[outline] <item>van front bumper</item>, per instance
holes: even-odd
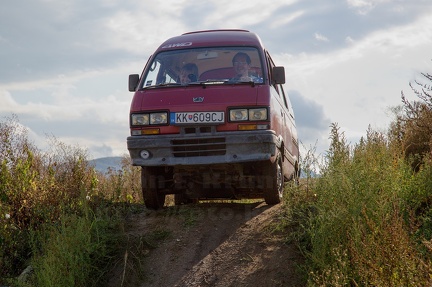
[[[127,139],[127,145],[133,165],[138,166],[165,166],[188,165],[199,165],[252,162],[269,160],[276,155],[277,149],[281,147],[281,142],[274,132],[270,130],[260,131],[221,132],[197,135],[180,134],[149,136],[129,136]]]

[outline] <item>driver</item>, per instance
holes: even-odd
[[[243,52],[239,52],[233,57],[232,62],[236,76],[231,80],[240,81],[245,81],[247,82],[252,81],[256,83],[262,83],[262,78],[257,77],[253,75],[252,76],[250,72],[251,66],[251,60],[248,54],[247,54]]]

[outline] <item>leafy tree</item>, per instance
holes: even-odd
[[[425,81],[420,81],[416,80],[410,83],[410,87],[417,99],[413,101],[409,101],[402,90],[401,95],[403,106],[403,111],[397,115],[397,120],[392,124],[390,132],[396,140],[397,139],[401,146],[406,157],[413,159],[413,168],[417,170],[426,155],[431,153],[432,149],[432,75],[428,73],[421,73]]]

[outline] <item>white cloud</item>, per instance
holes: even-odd
[[[17,105],[17,104],[13,99],[10,94],[7,90],[0,90],[0,103],[1,101],[2,105],[0,105],[0,111],[9,111],[14,110],[14,109]]]
[[[432,18],[428,17],[424,17],[416,22],[403,27],[396,27],[392,29],[373,32],[368,36],[361,40],[354,42],[348,47],[323,54],[311,54],[303,53],[296,56],[290,55],[284,55],[285,61],[289,61],[293,71],[299,71],[306,75],[327,70],[331,66],[366,57],[369,53],[382,54],[386,59],[403,60],[409,65],[411,60],[415,54],[415,47],[430,46],[432,50],[432,27]],[[404,59],[400,59],[403,55],[407,57]],[[411,64],[415,66],[416,62]]]
[[[349,44],[353,44],[355,42],[354,39],[353,39],[349,36],[345,38],[345,43]]]
[[[347,0],[348,5],[354,7],[361,7],[359,8],[366,7],[371,7],[373,5],[371,1],[361,0]]]
[[[6,114],[10,112],[16,114],[31,114],[34,116],[41,118],[46,119],[46,120],[51,118],[50,114],[51,114],[50,110],[51,110],[49,106],[46,106],[40,103],[29,102],[23,105],[14,100],[11,94],[8,91],[4,90],[0,92],[0,101],[2,104],[0,107],[0,113]]]
[[[314,36],[316,40],[324,42],[329,42],[329,39],[325,36],[319,33],[315,33]]]
[[[290,23],[296,20],[305,14],[305,11],[301,10],[303,11],[297,11],[287,15],[282,15],[269,20],[271,29],[277,29],[275,28],[281,27]]]
[[[145,54],[149,55],[161,42],[164,39],[170,37],[174,34],[179,34],[184,32],[185,28],[181,22],[175,20],[177,17],[170,17],[174,12],[167,9],[162,13],[156,9],[152,10],[149,6],[147,9],[138,9],[134,11],[120,11],[106,19],[104,24],[110,32],[105,35],[110,38],[105,39],[106,43],[115,49],[119,49],[140,55]],[[159,23],[156,25],[151,23]]]
[[[10,111],[19,114],[24,114],[30,116],[39,117],[48,121],[59,121],[65,120],[70,121],[85,118],[92,120],[103,122],[112,122],[121,123],[125,121],[124,114],[128,112],[129,104],[129,98],[124,96],[128,91],[117,91],[113,90],[111,94],[106,95],[97,99],[90,95],[76,94],[77,87],[81,85],[83,81],[95,80],[102,81],[113,73],[118,73],[118,77],[122,76],[122,71],[124,71],[124,81],[126,84],[126,70],[130,65],[123,67],[119,67],[119,71],[108,70],[104,71],[90,71],[86,73],[80,73],[69,75],[60,75],[56,78],[37,81],[32,81],[24,83],[13,83],[6,85],[0,86],[0,103],[1,101],[0,112],[4,113]],[[24,103],[18,103],[14,98],[14,93],[22,93],[23,91],[43,95],[42,97],[35,96],[30,100]],[[123,114],[118,111],[123,110]]]
[[[276,0],[271,2],[271,5],[263,5],[261,0],[252,0],[247,2],[226,0],[214,0],[212,1],[207,1],[214,10],[205,18],[204,25],[207,27],[217,27],[232,28],[250,27],[251,26],[260,23],[268,23],[272,24],[274,20],[280,23],[281,19],[272,19],[272,15],[279,9],[282,7],[291,5],[299,1],[297,0]],[[288,15],[288,18],[299,16],[295,14],[293,15]]]
[[[379,4],[391,2],[393,0],[346,0],[349,7],[356,9],[359,14],[364,15],[368,13],[375,8]]]

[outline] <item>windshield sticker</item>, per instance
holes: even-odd
[[[146,86],[151,86],[152,84],[152,80],[150,80],[146,82]]]
[[[191,46],[192,44],[192,42],[184,42],[182,43],[178,43],[168,44],[161,47],[162,49],[173,48],[180,47],[184,47]]]

